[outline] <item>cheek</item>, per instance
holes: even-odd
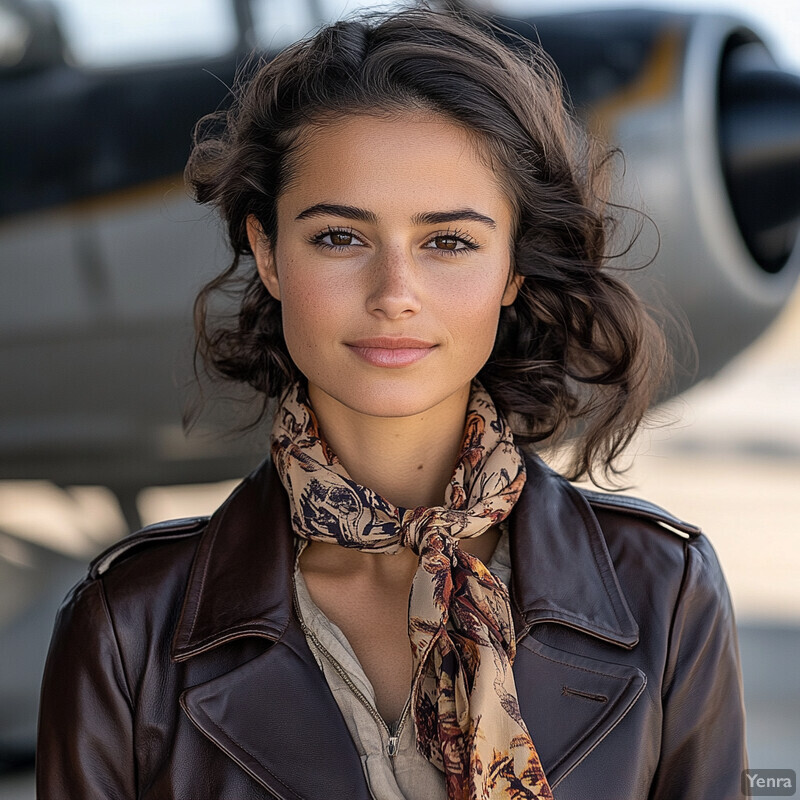
[[[472,346],[482,362],[488,358],[493,348],[496,337],[500,312],[500,304],[496,303],[491,306],[485,306],[476,310],[471,323],[472,337]]]
[[[452,320],[462,336],[475,342],[488,340],[493,343],[495,336],[505,287],[505,283],[495,280],[489,281],[485,280],[455,282],[451,285],[449,306]]]
[[[281,294],[281,307],[284,335],[290,354],[297,361],[297,349],[307,347],[306,342],[313,341],[314,331],[309,329],[309,321],[318,319],[316,298],[312,287],[290,260],[283,260],[279,271]]]
[[[335,281],[326,280],[314,270],[305,269],[297,262],[289,259],[282,262],[281,277],[281,307],[284,336],[289,353],[300,368],[302,362],[320,352],[323,345],[342,330],[344,303]]]

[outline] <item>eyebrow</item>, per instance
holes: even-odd
[[[429,212],[417,214],[411,219],[414,225],[440,224],[468,220],[482,223],[493,229],[496,229],[496,222],[490,217],[468,208],[449,211]]]
[[[378,217],[374,212],[356,207],[342,204],[319,203],[309,207],[298,214],[295,219],[299,220],[328,215],[346,218],[373,224],[378,224]],[[449,211],[425,212],[413,215],[412,220],[413,225],[422,225],[441,224],[466,220],[478,222],[486,225],[492,229],[496,229],[496,222],[490,217],[468,208],[463,208]]]
[[[299,220],[328,215],[342,217],[356,220],[372,224],[377,224],[378,220],[377,215],[373,212],[353,206],[338,204],[319,203],[312,206],[306,209],[296,216],[295,220]]]

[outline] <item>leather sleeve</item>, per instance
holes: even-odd
[[[737,800],[741,799],[741,772],[747,765],[742,684],[737,636],[729,593],[715,552],[705,535],[686,542],[686,563],[682,586],[674,614],[670,639],[670,650],[664,681],[662,747],[660,762],[650,793],[651,800]]]
[[[132,703],[101,580],[91,580],[78,584],[59,611],[45,669],[41,694],[36,764],[37,800],[121,800],[136,797],[133,750]]]

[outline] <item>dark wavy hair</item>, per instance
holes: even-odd
[[[416,8],[391,15],[338,22],[287,48],[271,61],[258,61],[238,83],[230,108],[200,120],[186,174],[199,202],[215,205],[225,223],[235,257],[229,267],[201,290],[195,302],[196,358],[210,376],[247,384],[263,396],[255,424],[267,413],[269,398],[279,395],[289,382],[301,377],[284,344],[279,303],[268,294],[256,271],[246,231],[247,216],[255,215],[270,243],[277,237],[276,201],[292,175],[293,158],[302,158],[302,130],[347,115],[382,115],[412,110],[433,112],[464,128],[479,144],[503,182],[515,212],[513,259],[515,273],[525,277],[514,304],[502,309],[493,352],[478,376],[523,443],[546,442],[549,446],[574,436],[568,477],[594,476],[598,465],[607,479],[618,470],[614,462],[633,436],[664,377],[668,363],[664,337],[630,288],[608,270],[610,241],[616,207],[604,201],[611,151],[596,146],[570,115],[557,69],[539,46],[500,31],[487,22],[445,12]],[[236,314],[228,317],[212,312],[213,299],[221,294],[235,301]]]

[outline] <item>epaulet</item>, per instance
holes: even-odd
[[[171,520],[150,525],[126,536],[98,555],[89,565],[88,576],[91,580],[102,575],[117,561],[124,555],[135,549],[159,542],[182,539],[197,535],[205,528],[209,518],[205,516]]]
[[[580,488],[581,493],[593,507],[627,513],[656,523],[683,536],[691,538],[699,536],[702,532],[699,527],[678,518],[656,504],[634,497],[624,495],[604,493]]]

